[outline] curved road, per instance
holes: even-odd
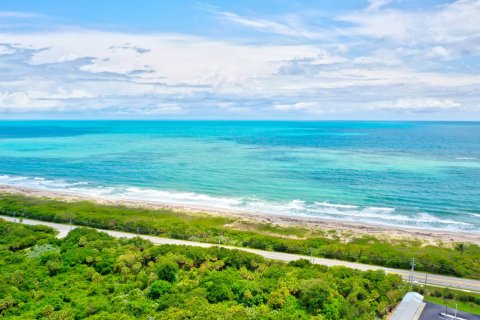
[[[413,276],[413,281],[422,284],[426,281],[428,285],[443,287],[449,287],[466,291],[471,291],[480,292],[480,280],[475,280],[438,275],[421,272],[411,272],[411,271],[364,264],[338,260],[322,258],[293,254],[238,247],[219,245],[224,248],[241,250],[257,254],[269,259],[284,261],[294,261],[300,259],[307,259],[314,263],[329,266],[343,266],[364,271],[369,270],[383,270],[388,273],[400,274],[405,281],[409,281]],[[207,247],[220,246],[215,244],[165,238],[146,235],[139,235],[131,233],[109,230],[95,229],[106,233],[115,238],[127,238],[140,237],[158,245],[164,244],[183,245],[203,247]],[[23,219],[21,223],[29,225],[44,225],[60,231],[57,237],[65,237],[69,231],[80,226],[54,223],[28,219]],[[18,218],[0,215],[1,218],[11,222],[20,222]]]

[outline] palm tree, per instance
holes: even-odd
[[[456,251],[460,252],[460,253],[462,256],[467,246],[465,243],[461,242],[457,243],[456,243],[454,248],[455,248]]]

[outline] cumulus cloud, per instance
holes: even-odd
[[[429,112],[434,111],[439,109],[450,110],[455,110],[460,108],[461,104],[457,102],[450,99],[440,99],[428,97],[427,98],[407,99],[398,99],[392,103],[392,107],[397,110],[402,110],[422,112]]]
[[[444,47],[442,46],[433,46],[430,51],[427,55],[428,57],[435,58],[439,57],[440,58],[447,59],[451,58],[452,55],[450,51]]]
[[[297,103],[289,104],[275,104],[273,107],[274,110],[277,110],[282,112],[301,111],[307,112],[310,113],[321,113],[323,112],[320,108],[319,104],[316,102],[295,102]]]
[[[428,9],[410,11],[396,7],[394,2],[386,0],[373,0],[363,9],[340,14],[331,18],[333,24],[327,29],[321,28],[302,12],[261,18],[232,12],[212,11],[215,18],[228,23],[275,36],[272,41],[259,41],[258,32],[254,39],[229,37],[195,36],[185,34],[116,32],[78,28],[49,28],[45,30],[0,32],[0,112],[80,111],[127,115],[207,115],[228,114],[254,117],[260,113],[270,117],[294,115],[318,117],[336,112],[347,114],[372,114],[378,111],[425,112],[465,112],[478,105],[480,80],[478,69],[459,68],[462,56],[480,53],[480,29],[475,17],[480,14],[480,1],[462,0]]]
[[[76,89],[68,91],[61,87],[54,92],[36,91],[35,90],[27,91],[0,92],[0,110],[7,111],[27,112],[30,111],[39,111],[58,110],[63,109],[66,105],[65,101],[78,100],[95,97],[92,94],[83,89]]]
[[[310,45],[251,45],[214,41],[205,38],[163,34],[151,35],[124,34],[86,30],[25,34],[0,34],[3,42],[17,43],[18,58],[4,62],[5,75],[12,74],[12,78],[18,78],[23,71],[23,81],[4,83],[4,87],[10,87],[10,92],[23,91],[28,87],[28,97],[9,104],[9,110],[16,105],[25,107],[29,102],[32,108],[47,109],[60,108],[67,100],[86,99],[97,108],[100,101],[108,106],[117,103],[122,112],[134,112],[121,106],[121,99],[135,98],[139,114],[184,112],[177,108],[185,97],[199,97],[206,94],[239,99],[257,99],[267,104],[269,99],[286,100],[286,103],[278,103],[274,110],[321,114],[316,104],[309,102],[291,103],[292,98],[308,95],[313,99],[328,97],[330,102],[344,100],[342,88],[356,93],[358,87],[382,88],[376,93],[380,96],[388,94],[383,88],[403,86],[423,88],[459,88],[480,84],[480,77],[466,74],[419,72],[406,67],[390,50],[377,50],[373,55],[348,58],[337,51]],[[240,107],[225,108],[226,104],[216,103],[217,107],[227,112],[246,112],[253,109]],[[175,107],[169,107],[171,101],[161,107],[152,107],[153,102],[159,103],[168,99],[177,99]],[[437,49],[435,55],[445,55],[444,51]],[[367,97],[360,92],[355,95]],[[91,103],[96,98],[97,104]]]
[[[459,0],[448,4],[440,5],[429,10],[415,11],[409,11],[388,7],[384,7],[385,1],[374,1],[365,10],[349,13],[339,17],[339,21],[348,22],[352,26],[343,31],[351,35],[356,35],[387,39],[402,45],[452,45],[459,50],[474,50],[478,52],[480,41],[480,25],[477,20],[480,15],[480,0]]]
[[[170,83],[188,82],[192,84],[209,84],[221,81],[230,82],[241,82],[253,77],[260,77],[274,73],[283,62],[298,58],[315,58],[325,51],[314,46],[302,45],[265,45],[261,46],[241,45],[195,37],[176,35],[142,35],[84,30],[72,32],[60,32],[37,34],[4,34],[0,35],[4,41],[21,43],[24,47],[39,48],[48,48],[33,54],[30,62],[34,65],[49,64],[75,60],[84,57],[92,57],[91,61],[81,67],[82,70],[94,73],[109,72],[123,74],[138,70],[153,70],[144,78],[164,79]],[[121,46],[126,39],[144,49],[141,55],[135,50],[111,50],[112,47]]]
[[[44,111],[48,110],[57,109],[61,107],[61,103],[57,101],[36,99],[32,98],[27,92],[0,92],[0,111],[13,111],[17,112],[40,111]]]

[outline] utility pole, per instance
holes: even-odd
[[[411,285],[413,285],[414,268],[415,264],[415,258],[412,258],[411,267]]]
[[[425,280],[424,287],[426,287],[427,283],[427,276],[429,275],[425,274]]]

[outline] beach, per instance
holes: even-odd
[[[276,122],[209,121],[201,122],[177,121],[126,122],[106,121],[73,121],[17,122],[0,122],[0,185],[4,185],[100,198],[142,201],[154,205],[163,204],[213,211],[249,213],[261,220],[271,214],[270,220],[287,224],[291,217],[303,221],[341,221],[350,224],[360,223],[427,230],[474,233],[480,230],[480,199],[477,194],[480,177],[480,125],[467,123],[371,122]],[[461,139],[463,147],[459,149],[457,143]]]
[[[30,197],[36,197],[53,199],[72,202],[79,201],[90,201],[105,205],[120,205],[130,207],[154,209],[168,209],[173,211],[195,215],[208,215],[221,216],[238,219],[230,227],[235,228],[244,228],[245,223],[256,223],[277,225],[283,227],[295,227],[326,231],[336,230],[335,235],[346,240],[352,237],[368,235],[384,239],[399,240],[410,240],[417,239],[429,244],[440,244],[447,245],[457,242],[480,244],[480,233],[464,232],[458,232],[380,225],[366,223],[350,222],[317,218],[260,213],[237,210],[228,210],[213,208],[208,206],[174,205],[157,201],[151,201],[94,196],[86,194],[45,190],[14,186],[0,185],[0,194],[18,194]]]

